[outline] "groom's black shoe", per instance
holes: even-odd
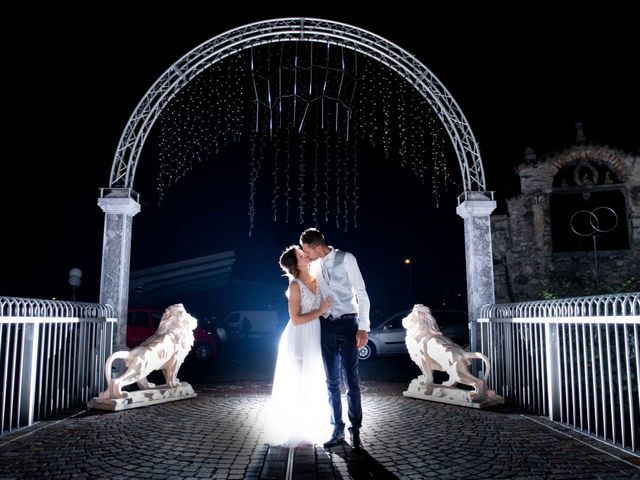
[[[360,432],[358,428],[356,428],[350,427],[349,430],[351,442],[351,447],[353,450],[360,451],[363,449],[362,444],[360,437]]]
[[[332,435],[330,439],[322,445],[326,448],[334,447],[344,442],[344,427],[335,427]]]

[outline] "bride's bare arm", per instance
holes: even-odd
[[[301,313],[301,295],[300,286],[295,281],[290,284],[289,289],[288,309],[291,320],[294,325],[300,325],[311,321],[326,313],[331,305],[332,301],[330,297],[323,299],[318,309],[312,310],[306,313]]]

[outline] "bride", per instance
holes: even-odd
[[[282,334],[279,345],[271,398],[269,404],[266,434],[269,444],[293,447],[303,444],[321,443],[331,434],[330,415],[327,388],[320,343],[320,327],[319,316],[327,312],[332,302],[331,297],[322,299],[316,280],[309,272],[309,259],[299,246],[290,246],[281,255],[279,262],[290,282],[287,292],[290,319]]]

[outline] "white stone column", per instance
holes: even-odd
[[[114,351],[121,349],[126,349],[126,329],[129,285],[132,221],[133,217],[140,211],[140,205],[137,200],[137,195],[132,189],[107,189],[104,195],[98,199],[98,205],[105,213],[101,278],[100,287],[100,303],[113,306],[119,319],[114,337]]]
[[[477,351],[476,321],[482,305],[495,303],[492,250],[490,220],[490,215],[496,207],[496,202],[490,198],[488,193],[480,192],[464,192],[464,200],[457,206],[456,213],[464,219],[468,309],[470,324],[470,342],[472,351]]]

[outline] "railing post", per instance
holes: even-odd
[[[549,418],[555,421],[561,421],[561,381],[559,323],[545,323],[545,346],[547,379],[547,394]]]
[[[513,323],[512,321],[504,325],[502,330],[503,350],[503,354],[505,373],[505,377],[507,381],[504,387],[504,391],[503,395],[506,397],[512,398],[516,389],[515,384],[516,380],[515,376],[513,338]]]
[[[20,390],[19,407],[18,426],[27,426],[32,424],[34,419],[36,392],[37,364],[37,360],[39,348],[39,323],[23,323],[24,347],[22,362],[22,375],[20,381],[21,386]]]

